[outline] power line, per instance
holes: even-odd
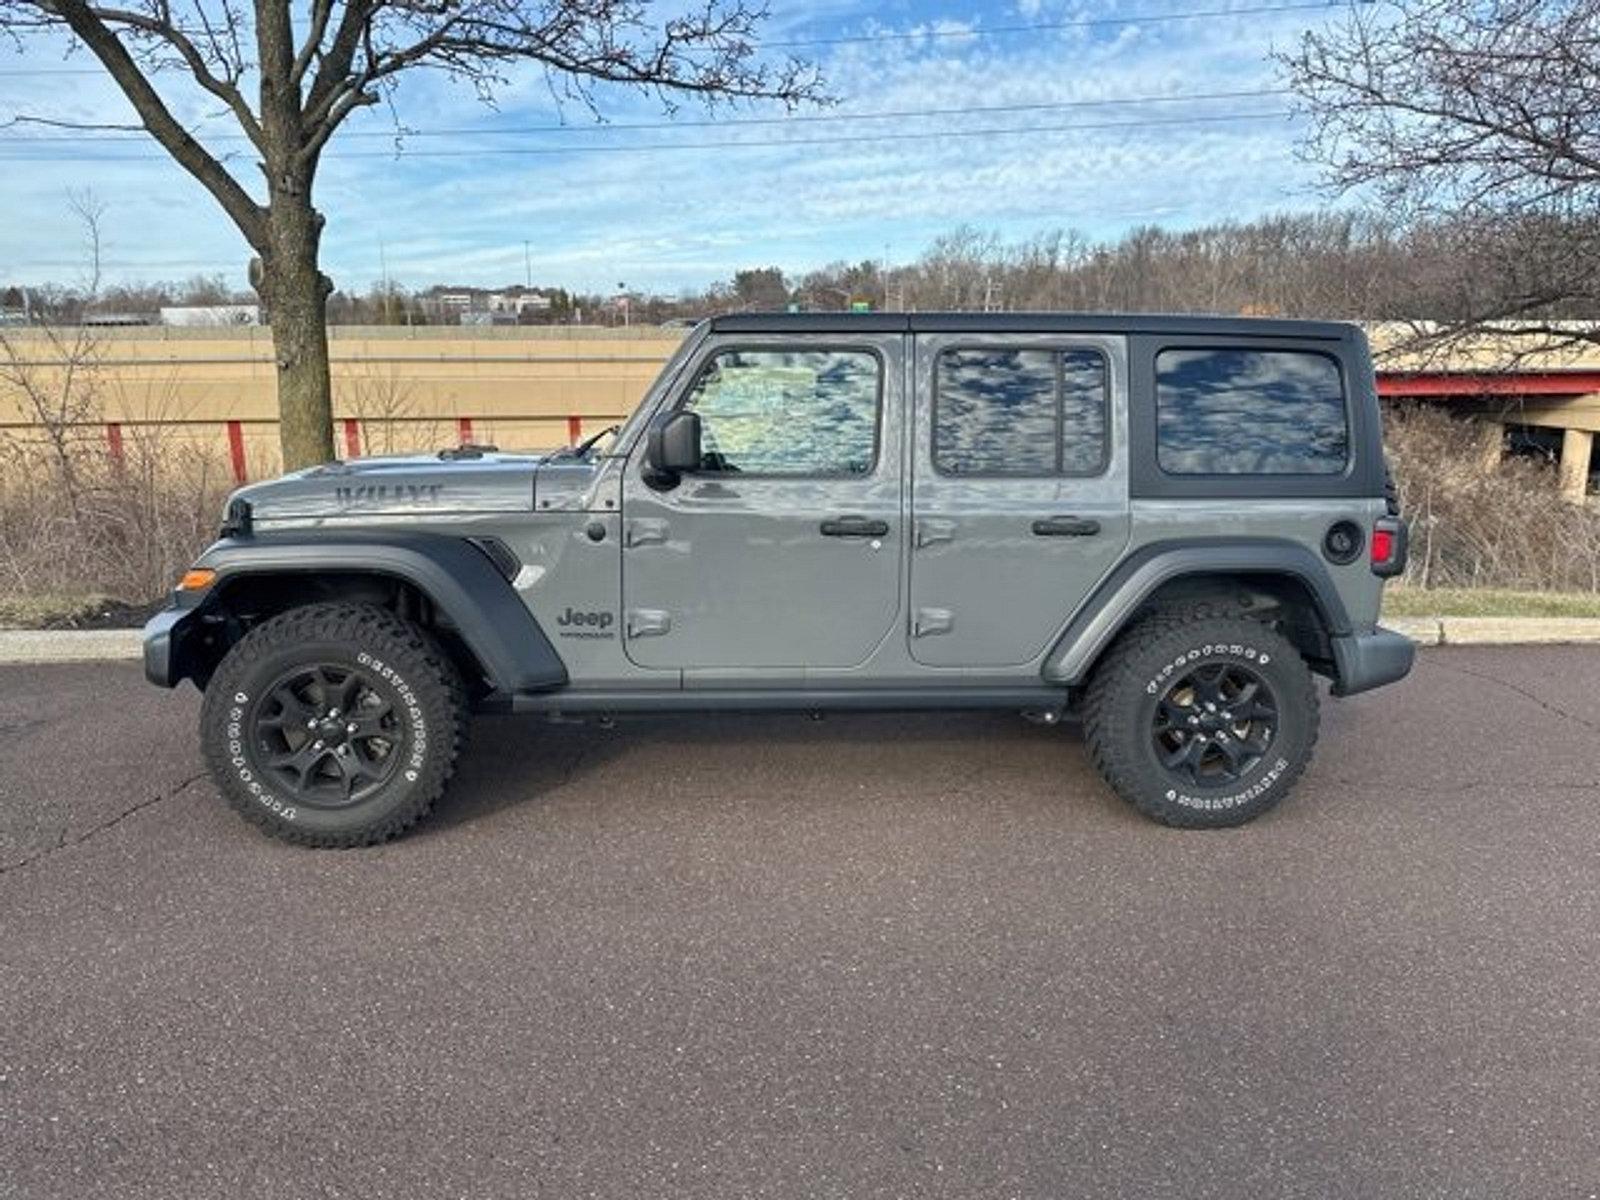
[[[1271,88],[1162,96],[1149,96],[1002,105],[977,105],[940,108],[887,110],[859,113],[797,114],[793,116],[566,125],[438,128],[434,129],[403,127],[385,130],[344,130],[338,135],[341,139],[362,138],[400,139],[413,137],[514,136],[553,134],[592,134],[625,131],[772,126],[951,116],[1004,114],[1171,103],[1197,103],[1224,100],[1266,98],[1291,94],[1291,88]],[[56,144],[85,142],[136,143],[145,140],[142,131],[124,133],[0,136],[0,145],[32,143]],[[209,136],[193,129],[189,132],[206,141],[247,141],[246,135],[229,133]]]
[[[868,34],[759,42],[760,48],[796,48],[894,41],[918,41],[928,39],[962,39],[1032,32],[1045,32],[1071,29],[1161,24],[1170,22],[1319,10],[1347,7],[1352,0],[1306,0],[1298,3],[1279,3],[1240,8],[1211,9],[1177,13],[1136,16],[1095,18],[958,29],[926,29],[919,31],[887,31]],[[1371,0],[1354,0],[1363,4]]]
[[[1184,21],[1253,16],[1343,8],[1355,4],[1370,3],[1370,0],[1303,0],[1293,3],[1278,3],[1232,8],[1017,24],[966,29],[926,29],[919,31],[882,31],[866,34],[804,39],[789,39],[755,42],[756,49],[786,49],[885,42],[962,39],[1075,29],[1156,25]],[[17,68],[0,70],[0,77],[86,76],[104,74],[98,68]]]
[[[1052,126],[1013,127],[907,132],[785,139],[749,139],[702,142],[568,147],[492,147],[479,149],[399,152],[352,151],[339,156],[343,159],[366,158],[479,158],[501,156],[540,156],[578,154],[691,152],[711,150],[795,147],[914,141],[958,138],[1031,135],[1089,131],[1110,131],[1197,124],[1226,123],[1286,118],[1294,114],[1286,110],[1270,110],[1257,113],[1216,114],[1126,121],[1078,123]],[[0,161],[81,162],[150,161],[165,157],[158,152],[133,155],[26,155],[6,152],[0,155]]]

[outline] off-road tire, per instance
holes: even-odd
[[[1318,691],[1303,659],[1289,641],[1264,622],[1238,617],[1189,618],[1164,612],[1144,619],[1123,633],[1099,663],[1088,687],[1084,708],[1086,742],[1092,762],[1115,792],[1152,820],[1177,828],[1219,828],[1242,825],[1276,806],[1288,794],[1310,761],[1319,729]],[[1217,663],[1227,670],[1258,677],[1276,704],[1275,728],[1257,762],[1235,778],[1204,786],[1163,765],[1156,739],[1158,715],[1172,688],[1196,670],[1214,670]]]
[[[200,717],[201,744],[213,778],[229,804],[247,820],[280,839],[308,846],[338,848],[374,845],[404,833],[430,810],[452,774],[466,734],[467,714],[464,691],[458,670],[426,631],[372,604],[318,603],[292,609],[259,624],[228,651],[207,687]],[[371,793],[337,808],[300,803],[262,767],[266,754],[259,725],[262,707],[275,683],[295,672],[324,666],[335,672],[358,670],[392,701],[395,742],[403,756]]]

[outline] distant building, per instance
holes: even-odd
[[[487,300],[489,311],[497,313],[509,313],[520,316],[524,312],[548,312],[552,307],[552,298],[544,293],[524,288],[515,288],[489,294]]]
[[[150,314],[119,312],[85,313],[81,319],[81,325],[88,327],[133,327],[148,326],[156,323]]]
[[[170,326],[193,327],[256,326],[262,324],[260,306],[245,304],[218,305],[162,306],[159,311],[160,324]]]
[[[518,323],[516,313],[511,311],[468,311],[459,313],[459,324],[463,326],[514,326]]]
[[[491,291],[486,288],[437,285],[417,295],[417,299],[423,311],[436,319],[449,323],[466,314],[489,314],[508,317],[510,322],[477,320],[463,323],[482,324],[516,323],[520,319],[533,315],[546,316],[556,308],[554,289],[539,289],[518,285]]]

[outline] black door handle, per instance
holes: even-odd
[[[1100,533],[1100,524],[1097,520],[1066,516],[1059,516],[1033,521],[1032,532],[1037,536],[1080,537],[1092,536]]]
[[[820,531],[823,536],[836,537],[871,538],[887,536],[889,529],[887,521],[870,519],[858,516],[844,516],[820,522]]]

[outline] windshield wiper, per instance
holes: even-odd
[[[561,449],[552,457],[559,458],[583,458],[604,438],[620,431],[621,425],[612,425],[592,435],[577,445]]]

